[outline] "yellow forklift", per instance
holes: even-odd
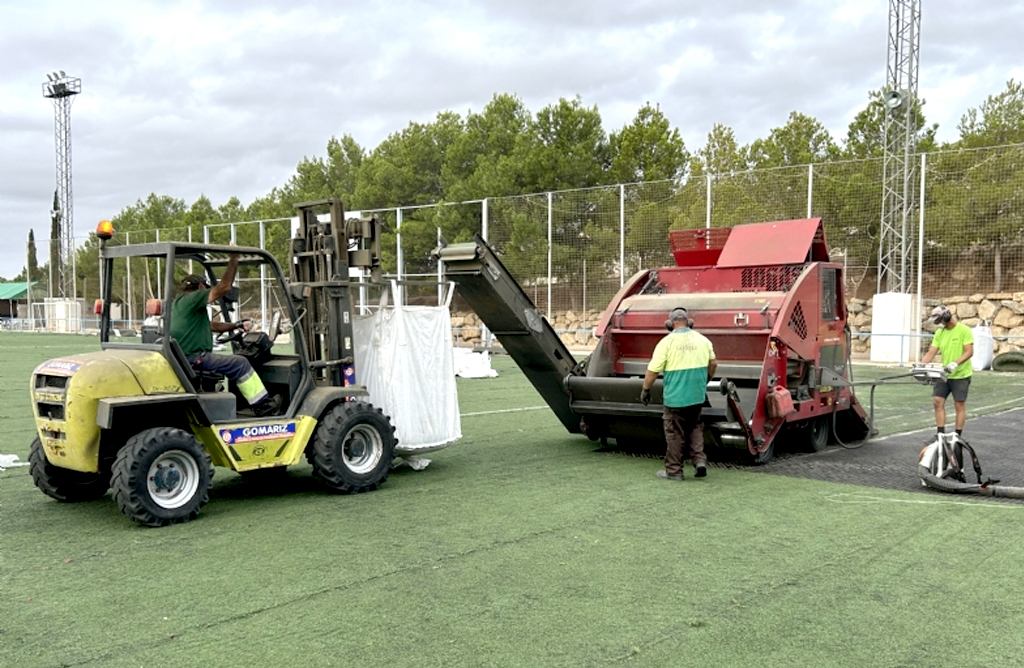
[[[110,490],[122,513],[145,526],[162,526],[194,519],[208,500],[214,465],[229,468],[246,476],[276,475],[306,458],[327,488],[345,494],[376,490],[386,479],[394,457],[395,431],[389,417],[368,402],[366,388],[357,382],[353,345],[353,306],[361,289],[380,283],[380,231],[377,219],[346,218],[339,199],[298,204],[299,224],[291,243],[290,280],[271,254],[258,248],[176,242],[109,245],[115,231],[107,220],[98,227],[103,296],[97,302],[102,351],[52,359],[36,367],[31,377],[31,397],[37,433],[30,450],[31,473],[38,488],[61,503],[97,500]],[[239,275],[258,276],[262,302],[273,306],[270,331],[246,331],[241,326],[221,335],[220,343],[248,359],[270,394],[281,397],[277,414],[257,417],[231,381],[192,368],[171,332],[171,305],[184,275],[199,273],[213,286],[234,254],[238,255]],[[147,304],[147,321],[138,337],[112,327],[111,311],[115,263],[133,261],[162,274],[162,295]],[[238,288],[234,288],[217,305],[225,322],[239,322]],[[275,343],[284,323],[289,328],[290,348]]]

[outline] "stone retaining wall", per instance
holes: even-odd
[[[553,314],[552,325],[566,346],[574,350],[591,349],[597,344],[592,334],[602,313],[591,310],[582,312],[567,311]],[[481,346],[487,344],[482,338],[483,323],[475,313],[453,313],[451,320],[457,345],[466,346]],[[490,344],[501,346],[495,338]]]

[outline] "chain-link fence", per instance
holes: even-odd
[[[910,209],[897,223],[895,240],[882,223],[885,176],[882,158],[695,176],[679,181],[650,182],[412,207],[398,207],[360,212],[381,220],[384,273],[403,282],[403,299],[408,303],[423,303],[440,298],[438,267],[430,252],[441,242],[468,242],[475,233],[486,238],[543,313],[601,311],[628,276],[641,269],[672,264],[668,232],[673,229],[728,227],[744,223],[821,216],[833,259],[846,265],[847,295],[865,300],[887,287],[879,284],[879,266],[902,273],[911,289],[926,299],[945,299],[952,295],[1024,292],[1024,144],[972,150],[940,151],[913,156],[908,185]],[[205,226],[200,240],[188,228],[125,232],[122,243],[185,240],[257,246],[271,250],[283,266],[287,266],[291,220],[284,219]],[[159,291],[160,272],[141,261],[128,276],[115,277],[130,319],[141,318],[141,303]],[[78,296],[88,303],[97,295],[98,280],[82,274]],[[260,276],[242,276],[258,290],[263,283]],[[46,294],[45,277],[35,289],[37,300]]]

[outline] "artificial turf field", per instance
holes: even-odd
[[[330,495],[312,478],[309,466],[296,466],[282,487],[269,490],[218,468],[209,504],[194,522],[160,529],[139,528],[120,515],[111,498],[84,504],[58,504],[35,489],[26,466],[0,472],[0,666],[185,666],[258,668],[264,666],[987,666],[1024,664],[1024,504],[889,490],[781,476],[741,467],[712,467],[707,478],[676,484],[655,479],[658,461],[603,452],[585,438],[567,433],[508,359],[495,358],[498,379],[458,380],[464,438],[436,454],[427,470],[396,469],[378,492],[351,497]],[[94,337],[0,333],[0,452],[26,458],[33,433],[27,386],[32,368],[49,357],[99,348]],[[875,409],[883,435],[927,427],[932,419],[928,389],[913,385],[878,389]],[[986,373],[976,375],[969,405],[974,416],[1024,405],[1024,377]],[[862,378],[892,372],[858,366]],[[844,452],[831,446],[825,453],[841,463]]]

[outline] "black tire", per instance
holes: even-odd
[[[312,447],[312,462],[315,474],[333,490],[343,494],[360,493],[375,490],[385,482],[391,466],[397,441],[389,418],[379,409],[366,402],[346,402],[333,406],[322,418],[315,432]]]
[[[831,420],[830,416],[818,416],[808,421],[808,425],[802,428],[804,449],[809,452],[819,452],[825,449],[829,440],[831,425]]]
[[[37,436],[31,444],[29,457],[30,471],[36,486],[44,493],[57,501],[71,503],[92,501],[103,497],[110,486],[110,475],[102,473],[85,473],[62,468],[51,464],[46,457],[40,440]]]
[[[146,430],[132,437],[120,451],[114,464],[111,485],[114,490],[114,497],[123,513],[138,524],[156,527],[193,520],[208,500],[213,471],[210,456],[196,439],[189,433],[179,429],[163,427]]]

